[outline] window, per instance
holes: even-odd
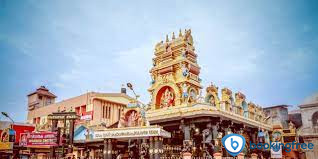
[[[108,112],[108,108],[109,107],[105,106],[105,118],[107,118]]]
[[[102,109],[102,118],[105,118],[105,106],[103,104]]]
[[[81,115],[85,114],[86,112],[86,105],[82,106],[81,107]]]
[[[42,96],[39,96],[39,99],[42,100]]]
[[[108,115],[109,113],[108,118],[109,119],[110,119],[111,111],[111,107],[110,106],[108,107],[109,109]]]
[[[76,114],[79,115],[80,115],[80,107],[76,107],[75,110]]]
[[[119,105],[118,110],[118,120],[120,120],[121,114],[121,107]]]

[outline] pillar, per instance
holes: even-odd
[[[72,145],[73,145],[74,133],[74,120],[69,120],[70,125],[69,130],[69,141],[70,139],[69,144]]]
[[[154,159],[160,159],[159,146],[159,138],[158,137],[154,137]]]
[[[108,144],[107,139],[104,139],[104,144],[103,155],[103,159],[107,159],[108,155],[107,157],[108,148]]]
[[[149,139],[149,159],[154,159],[154,139],[155,138],[151,137]]]
[[[158,146],[159,151],[160,159],[163,153],[163,137],[159,137],[159,148]]]
[[[112,139],[108,139],[108,149],[107,153],[108,159],[112,159]]]

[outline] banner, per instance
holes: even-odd
[[[91,111],[89,112],[84,112],[80,118],[80,120],[92,120],[93,116],[93,112]]]
[[[169,138],[171,137],[171,134],[161,128],[155,127],[137,127],[131,128],[133,127],[128,127],[126,128],[118,128],[110,129],[102,131],[95,131],[93,137],[94,139],[111,138],[141,138],[148,137],[159,136]]]
[[[21,133],[20,136],[20,141],[19,145],[22,146],[57,146],[57,133],[55,132],[38,132],[36,133]]]

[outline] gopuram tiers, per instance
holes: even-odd
[[[226,120],[254,128],[272,131],[272,126],[268,123],[266,121],[264,113],[261,107],[251,102],[247,103],[245,95],[243,93],[239,92],[233,94],[231,90],[227,88],[219,89],[218,87],[212,84],[205,89],[205,98],[202,93],[201,79],[199,77],[201,69],[197,62],[197,57],[190,28],[182,33],[181,29],[178,35],[172,34],[171,39],[167,34],[165,41],[161,41],[156,44],[154,51],[153,66],[150,71],[151,79],[152,79],[150,88],[148,90],[151,95],[150,110],[147,111],[147,120],[152,124],[158,124],[166,122],[177,121],[184,119],[193,119],[199,117],[213,117],[213,119]]]

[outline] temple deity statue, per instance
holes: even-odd
[[[248,104],[248,108],[249,118],[255,120],[255,110],[256,106],[253,102],[249,102]]]
[[[154,84],[156,79],[155,80],[155,75],[153,74],[151,74],[151,80],[150,84]]]
[[[136,126],[137,114],[137,112],[136,111],[132,111],[128,117],[127,121],[127,125],[128,127],[135,126]]]
[[[164,92],[161,97],[161,101],[160,102],[161,108],[173,106],[174,96],[174,94],[168,89],[170,88],[166,88]]]
[[[182,98],[183,102],[187,102],[188,96],[189,98],[188,89],[189,87],[185,82],[182,86]]]
[[[187,30],[185,30],[184,40],[188,42],[188,44],[193,45],[193,39],[191,33],[191,29]]]
[[[208,101],[212,106],[216,106],[215,103],[214,95],[213,97],[212,95]]]
[[[195,102],[196,102],[197,96],[197,94],[194,89],[190,89],[189,98],[188,102],[192,103]]]
[[[236,108],[235,113],[238,114],[243,115],[243,103],[245,102],[245,98],[246,98],[244,94],[240,92],[236,92],[238,93],[235,93],[235,103],[234,103]]]
[[[206,88],[206,91],[205,102],[211,104],[212,106],[216,106],[217,109],[220,109],[220,103],[218,95],[218,87],[217,87],[211,83],[211,85]]]
[[[231,110],[233,100],[232,97],[232,92],[231,90],[227,88],[223,88],[222,91],[222,97],[221,106],[221,110],[230,111],[232,111],[232,108]]]
[[[185,65],[187,64],[181,64],[182,74],[184,77],[188,77],[189,73],[189,68]]]

